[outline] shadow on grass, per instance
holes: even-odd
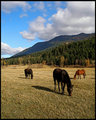
[[[92,78],[90,79],[94,79],[96,78]]]
[[[76,78],[75,80],[80,80],[80,78]],[[94,76],[93,78],[89,78],[91,79],[95,79]],[[74,78],[69,78],[72,80],[73,79],[74,81]],[[86,79],[82,77],[81,79]]]
[[[75,78],[71,78],[69,79],[73,79]]]
[[[19,77],[17,78],[26,79],[25,77],[24,77]]]
[[[43,91],[53,92],[54,93],[63,95],[62,93],[57,92],[46,87],[40,86],[31,86],[39,90],[45,90]],[[65,95],[67,96],[69,95],[63,94]]]
[[[31,86],[33,87],[40,90],[44,90],[50,92],[54,92],[54,91],[46,87],[40,86]]]
[[[29,79],[34,80],[30,78],[32,77],[26,77],[28,78],[24,77],[17,77],[21,79],[27,79],[25,80]]]

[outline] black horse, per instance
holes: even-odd
[[[56,79],[58,83],[58,88],[60,93],[60,89],[59,85],[60,81],[61,83],[62,94],[64,94],[65,83],[66,85],[67,83],[67,90],[70,96],[72,95],[73,85],[72,86],[70,78],[68,74],[65,70],[58,69],[56,69],[53,71],[54,85],[54,92],[56,89]]]
[[[29,77],[27,76],[31,74],[31,79],[33,79],[33,73],[32,69],[27,68],[27,69],[24,70],[26,78]]]

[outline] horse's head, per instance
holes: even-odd
[[[75,85],[71,85],[71,87],[67,88],[67,90],[69,94],[69,96],[72,96],[73,86]]]

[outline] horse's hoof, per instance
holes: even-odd
[[[72,94],[69,94],[69,96],[72,96]]]
[[[64,93],[60,93],[63,95],[64,95]]]
[[[55,89],[54,92],[56,92]]]

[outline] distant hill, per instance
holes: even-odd
[[[61,43],[62,42],[70,42],[74,41],[83,40],[88,38],[96,34],[93,33],[89,34],[81,33],[77,35],[64,35],[58,36],[48,41],[43,42],[39,42],[34,45],[33,46],[26,49],[21,52],[18,53],[12,56],[11,58],[16,57],[18,57],[26,55],[40,51],[44,50],[51,47],[55,46]]]

